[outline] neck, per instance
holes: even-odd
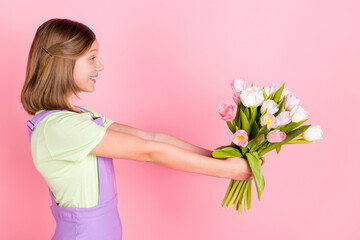
[[[80,113],[84,112],[82,111],[78,108],[73,105],[73,98],[72,93],[70,96],[69,94],[68,101],[70,104],[71,109],[72,109],[77,112]]]

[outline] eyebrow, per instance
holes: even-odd
[[[96,49],[94,49],[89,52],[89,53],[93,52],[97,52],[99,50]]]

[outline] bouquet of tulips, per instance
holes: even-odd
[[[252,86],[246,89],[246,81],[236,78],[231,82],[231,86],[234,92],[233,97],[235,104],[230,104],[226,103],[219,106],[219,112],[223,120],[225,120],[230,130],[233,134],[233,139],[230,145],[222,146],[215,149],[212,153],[213,158],[222,158],[241,157],[247,160],[251,169],[253,174],[259,201],[265,185],[265,182],[262,170],[262,166],[265,162],[264,154],[275,149],[278,154],[282,146],[286,144],[294,144],[309,143],[322,138],[322,129],[318,126],[305,125],[301,126],[304,122],[308,120],[308,114],[299,104],[299,99],[291,92],[284,88],[285,83],[280,87],[272,85],[269,87],[260,87]],[[234,206],[241,216],[243,205],[246,212],[251,208],[251,186],[252,180],[248,181],[240,181],[232,179],[227,190],[226,194],[222,203],[222,208]]]

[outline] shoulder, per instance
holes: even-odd
[[[92,112],[93,116],[97,117],[101,117],[103,121],[104,127],[107,128],[113,123],[115,122],[99,112],[95,110],[94,109],[87,106],[80,106],[83,108],[91,112]]]

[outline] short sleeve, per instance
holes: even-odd
[[[70,113],[64,113],[60,115],[53,114],[46,122],[44,128],[44,137],[46,145],[53,160],[80,161],[86,158],[90,153],[102,139],[106,132],[107,129],[97,124],[90,119],[79,114]]]
[[[81,107],[86,109],[90,111],[95,115],[93,116],[100,117],[101,117],[105,128],[108,128],[113,122],[114,124],[114,121],[110,119],[93,109],[89,107],[85,106],[81,106]]]

